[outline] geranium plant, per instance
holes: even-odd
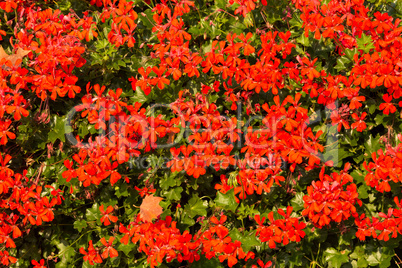
[[[146,1],[112,0],[1,0],[0,5],[0,199],[0,263],[6,267],[237,267],[398,267],[402,264],[400,244],[402,235],[402,98],[402,2],[398,0],[260,0],[150,0]]]

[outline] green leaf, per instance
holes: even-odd
[[[59,10],[60,9],[62,11],[67,11],[71,8],[71,4],[70,1],[66,0],[60,0],[56,2],[55,2]]]
[[[177,172],[173,172],[175,173],[170,173],[168,176],[168,173],[166,173],[164,174],[164,178],[159,181],[159,183],[162,189],[166,190],[171,187],[178,185],[177,183],[181,181],[176,178],[179,173]]]
[[[129,186],[125,183],[121,183],[118,187],[117,184],[114,188],[115,192],[115,195],[119,198],[123,196],[124,197],[125,197],[129,196],[128,187]]]
[[[136,102],[142,103],[146,103],[150,98],[151,94],[147,96],[141,89],[140,87],[137,87],[135,91],[135,93],[133,97],[131,97],[131,101]]]
[[[126,63],[122,60],[121,59],[117,61],[118,65],[124,67],[126,67]]]
[[[236,202],[233,188],[232,188],[225,194],[220,193],[222,192],[217,192],[217,196],[214,201],[215,202],[217,206],[221,207],[226,210],[229,210],[235,212],[238,205],[238,203]]]
[[[247,27],[251,27],[253,26],[252,13],[247,13],[245,18],[244,19],[244,23]]]
[[[358,187],[359,200],[360,199],[364,199],[368,198],[369,194],[368,196],[368,191],[370,188],[366,185],[368,184],[363,183],[362,185]]]
[[[55,240],[52,242],[59,250],[59,254],[61,258],[61,259],[56,265],[56,267],[66,267],[67,265],[72,263],[72,258],[75,254],[75,251],[73,247],[69,246],[68,242],[62,239],[62,240],[59,241]]]
[[[293,207],[294,211],[299,211],[303,209],[304,209],[304,202],[303,198],[304,194],[299,192],[295,194],[295,196],[290,202]]]
[[[365,147],[367,151],[371,158],[371,154],[374,152],[377,152],[381,147],[380,143],[379,142],[380,137],[378,134],[375,138],[370,134],[368,138],[365,143]]]
[[[360,267],[367,267],[368,265],[367,260],[366,262],[365,251],[365,247],[363,246],[356,246],[352,254],[350,254],[350,258],[352,258],[357,260],[357,266]]]
[[[180,200],[181,198],[181,192],[183,192],[183,188],[181,187],[177,187],[175,188],[174,188],[169,191],[164,193],[164,197],[165,195],[168,200]]]
[[[215,0],[215,4],[218,8],[222,9],[226,8],[227,2],[226,0]]]
[[[267,3],[268,8],[264,10],[264,19],[268,21],[272,25],[279,21],[283,21],[283,17],[284,7],[285,6],[287,2],[285,1],[276,1],[268,0]]]
[[[356,138],[352,133],[348,132],[346,132],[343,136],[345,142],[342,142],[342,144],[349,145],[353,147],[357,146],[358,144],[358,142]]]
[[[331,248],[326,249],[324,253],[324,258],[325,262],[328,262],[329,266],[329,267],[340,268],[343,263],[345,263],[349,262],[349,259],[348,254],[351,252],[348,250],[344,250],[340,252],[335,249],[331,247]]]
[[[230,28],[230,32],[231,31],[237,34],[240,34],[245,32],[247,28],[245,24],[244,24],[239,21],[235,22],[237,23],[231,24]]]
[[[184,214],[186,215],[182,218],[181,223],[188,226],[193,226],[195,224],[195,220],[187,214]]]
[[[369,108],[369,114],[371,115],[377,110],[379,106],[378,105],[374,99],[369,99],[365,101],[366,106]]]
[[[217,258],[211,258],[210,260],[206,259],[202,254],[202,256],[200,259],[200,260],[193,262],[190,267],[193,268],[222,268],[225,266],[222,266],[222,265]]]
[[[97,50],[102,50],[106,48],[110,45],[109,41],[106,39],[98,39],[98,40],[94,42],[96,43],[94,43]],[[96,55],[95,53],[94,55]]]
[[[65,115],[64,117],[60,117],[55,115],[52,120],[52,129],[48,134],[48,140],[53,143],[58,139],[64,142],[65,142],[65,133],[69,133],[72,132],[72,129],[68,121],[67,121]]]
[[[110,185],[106,186],[108,187],[103,187],[99,194],[99,199],[97,200],[103,204],[104,204],[105,208],[108,206],[112,206],[116,205],[118,201],[116,199],[114,195],[114,190],[112,186]]]
[[[231,232],[230,230],[229,236],[231,237],[233,241],[237,240],[241,242],[241,245],[244,251],[247,252],[251,250],[251,248],[257,246],[261,244],[262,243],[258,240],[257,239],[255,235],[255,231],[244,231],[242,234],[237,228],[233,228]]]
[[[92,125],[87,124],[83,123],[80,122],[80,123],[78,127],[78,133],[79,137],[84,138],[86,135],[90,133],[90,129],[95,127]]]
[[[285,250],[281,250],[277,256],[278,263],[278,267],[291,267],[289,268],[298,267],[302,267],[303,261],[308,259],[304,258],[305,254],[298,247],[297,248],[295,243],[291,243],[287,245],[286,246],[286,253]]]
[[[89,262],[90,261],[84,261],[82,267],[83,268],[92,268],[93,266],[94,265],[90,265]]]
[[[359,53],[358,52],[358,51],[355,47],[352,51],[352,49],[346,49],[345,52],[346,55],[349,60],[352,61],[354,60],[354,55]]]
[[[370,203],[366,203],[365,206],[365,208],[367,212],[366,214],[377,215],[378,211],[377,210],[377,206],[374,204]],[[374,198],[374,194],[369,194],[369,202],[371,202]]]
[[[80,221],[75,221],[74,224],[74,228],[78,230],[80,232],[85,228],[87,227],[87,222],[84,220],[78,220]]]
[[[245,205],[244,202],[241,202],[239,207],[237,209],[237,218],[240,220],[251,217],[254,217],[252,216],[260,213],[257,209],[254,209],[254,205],[248,206],[250,205]]]
[[[146,28],[151,29],[152,29],[154,25],[153,24],[154,20],[153,19],[153,13],[151,9],[148,9],[143,12],[139,13],[138,16],[139,20],[143,23]]]
[[[368,267],[368,262],[364,259],[366,258],[359,258],[357,261],[357,267],[363,267],[361,268],[365,267]]]
[[[384,267],[389,267],[392,259],[394,255],[394,250],[386,247],[378,247],[374,245],[370,244],[369,244],[366,249],[366,259],[367,263],[371,266],[374,266],[379,265],[380,268]]]
[[[396,11],[399,18],[401,17],[402,13],[402,0],[397,0],[395,6],[395,11]]]
[[[201,216],[207,216],[207,212],[206,209],[208,206],[208,202],[206,201],[201,200],[196,194],[193,194],[192,198],[189,201],[184,207],[185,212],[192,218],[198,215]]]
[[[27,267],[31,266],[31,262],[25,259],[19,258],[18,257],[18,261],[14,264],[16,268],[17,267]]]
[[[196,26],[192,26],[188,31],[192,36],[196,37],[200,35],[205,32],[206,29],[201,29],[202,25],[198,26],[200,25],[194,25]]]
[[[301,36],[296,39],[296,41],[300,44],[304,46],[311,46],[310,41],[308,37],[305,37],[304,32]]]
[[[358,49],[361,50],[363,50],[364,53],[369,53],[371,49],[375,49],[375,46],[373,45],[373,41],[371,37],[372,36],[368,36],[363,33],[361,38],[356,38],[356,41],[358,45]]]
[[[100,204],[96,203],[92,206],[93,207],[86,210],[86,217],[88,221],[94,221],[96,220],[99,225],[101,224],[100,219],[101,218],[101,214],[99,209],[99,205]]]
[[[386,115],[382,113],[379,113],[374,119],[376,124],[379,125],[384,125],[382,126],[387,127],[391,124],[392,126],[392,122],[394,117],[390,116],[391,115]]]
[[[334,68],[339,71],[341,71],[347,69],[349,65],[351,62],[351,60],[346,56],[342,56],[337,59],[337,64]]]
[[[130,256],[130,252],[137,246],[133,243],[130,243],[130,242],[126,245],[122,243],[121,242],[117,248],[118,251],[122,251],[124,252],[126,256]],[[120,238],[121,239],[122,235]]]
[[[324,160],[327,161],[332,160],[334,164],[335,168],[337,165],[339,168],[342,163],[341,161],[345,158],[351,155],[353,155],[349,152],[342,148],[339,148],[339,144],[338,142],[333,146],[332,146],[325,151],[324,156]]]
[[[362,171],[358,169],[354,169],[350,174],[353,178],[353,181],[356,183],[364,183],[364,178],[365,176]]]
[[[294,13],[292,17],[293,18],[289,20],[289,24],[293,27],[290,28],[295,28],[299,29],[302,28],[303,24],[303,22],[300,17],[295,14],[297,13]]]

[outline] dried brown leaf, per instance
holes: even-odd
[[[8,55],[2,47],[0,44],[0,61],[3,61],[1,60],[6,59],[6,61],[10,61],[12,65],[15,65],[16,63],[19,59],[21,60],[30,52],[29,50],[25,50],[21,48],[18,48],[17,52],[10,55]]]
[[[162,215],[163,210],[159,203],[163,198],[159,197],[154,197],[153,195],[149,195],[144,198],[142,203],[140,207],[140,215],[143,220],[148,222],[152,222],[152,220],[157,218],[161,213]]]

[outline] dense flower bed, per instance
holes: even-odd
[[[0,263],[7,267],[222,267],[385,267],[402,265],[400,243],[402,235],[402,112],[402,2],[389,0],[374,1],[352,0],[206,0],[147,0],[59,0],[55,1],[1,0],[0,6]]]

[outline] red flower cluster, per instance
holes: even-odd
[[[140,109],[141,104],[137,103],[133,106],[122,101],[120,97],[122,90],[117,88],[116,92],[109,90],[108,95],[103,97],[105,86],[94,85],[94,89],[96,96],[89,94],[92,88],[88,83],[87,88],[87,94],[82,99],[83,104],[76,107],[77,111],[81,112],[81,116],[88,119],[89,123],[94,124],[95,129],[100,129],[105,131],[104,135],[99,135],[95,140],[89,139],[87,143],[83,143],[77,135],[76,140],[79,152],[73,156],[73,161],[65,160],[64,163],[68,170],[64,171],[62,175],[69,181],[73,178],[77,178],[86,187],[92,184],[98,185],[105,179],[110,177],[110,184],[115,184],[122,176],[117,170],[118,166],[126,162],[133,156],[137,157],[142,153],[138,150],[144,149],[145,153],[157,147],[157,139],[162,138],[171,133],[176,133],[180,130],[173,126],[173,120],[163,120],[161,115],[156,117],[147,117],[145,114],[145,109]],[[79,166],[74,169],[74,162]]]
[[[134,2],[124,0],[120,1],[114,0],[103,0],[101,4],[97,1],[98,6],[104,5],[104,7],[101,15],[101,19],[103,23],[111,17],[112,19],[111,30],[108,34],[108,38],[109,42],[117,47],[121,46],[127,42],[127,47],[133,47],[135,43],[134,32],[137,25],[135,21],[138,17],[137,13],[134,10]],[[92,0],[91,2],[93,5],[95,1]]]
[[[161,263],[164,259],[169,262],[176,258],[179,262],[186,261],[191,263],[200,259],[200,253],[209,259],[217,256],[221,263],[227,260],[229,268],[233,266],[241,259],[247,260],[254,257],[254,253],[250,252],[246,253],[242,249],[240,240],[232,242],[228,229],[224,225],[227,217],[223,215],[219,221],[214,215],[210,219],[210,228],[193,236],[187,231],[181,233],[176,227],[176,222],[168,215],[165,220],[158,220],[153,223],[142,223],[138,216],[136,222],[132,222],[129,227],[120,226],[119,231],[125,234],[121,241],[122,243],[127,244],[130,240],[134,243],[139,242],[139,251],[148,255],[148,263],[153,267]]]
[[[233,266],[237,263],[239,259],[245,259],[246,261],[251,258],[252,260],[254,257],[254,252],[249,252],[245,253],[241,246],[241,242],[237,240],[233,242],[230,236],[228,236],[229,232],[228,228],[224,226],[227,217],[223,214],[219,220],[213,215],[210,219],[211,226],[205,231],[197,236],[200,238],[202,245],[202,253],[206,256],[207,260],[217,256],[220,262],[227,260],[229,268]]]
[[[303,197],[305,209],[303,211],[301,215],[308,216],[316,227],[321,228],[328,225],[333,221],[339,223],[346,220],[351,216],[356,217],[358,216],[355,205],[357,202],[361,207],[362,203],[358,198],[357,187],[353,182],[352,184],[353,178],[346,172],[350,167],[350,163],[347,163],[344,170],[338,174],[334,172],[330,175],[324,174],[324,169],[320,172],[320,181],[313,181],[311,186],[307,187],[308,194]]]
[[[14,239],[22,236],[24,231],[28,231],[31,225],[42,225],[43,222],[51,222],[54,218],[54,206],[62,203],[61,191],[55,189],[50,185],[45,187],[52,189],[51,194],[54,197],[43,196],[43,187],[38,185],[38,180],[34,181],[26,176],[27,171],[24,171],[23,174],[17,173],[10,169],[7,164],[11,159],[11,155],[0,155],[0,207],[3,211],[0,215],[0,244],[2,248],[0,252],[0,260],[3,265],[9,265],[10,262],[15,263],[17,259],[9,255],[8,251],[4,250],[7,248],[16,248]]]
[[[113,223],[117,222],[118,218],[117,216],[111,215],[111,214],[114,210],[115,209],[111,206],[108,206],[105,212],[104,207],[104,205],[102,204],[99,209],[100,209],[101,214],[103,215],[100,220],[102,224],[103,223],[106,226],[110,225],[112,221]]]
[[[366,237],[370,237],[376,238],[380,240],[388,241],[391,235],[392,238],[396,238],[398,234],[402,234],[402,206],[397,197],[395,197],[394,200],[398,208],[399,209],[389,208],[387,214],[381,212],[379,214],[379,218],[375,217],[370,218],[365,216],[365,214],[360,215],[360,217],[355,219],[355,222],[358,228],[356,235],[362,241],[366,239]]]
[[[399,143],[397,146],[393,147],[388,144],[385,153],[381,148],[377,152],[373,152],[372,155],[373,162],[366,163],[366,162],[363,163],[364,167],[369,173],[365,176],[365,180],[368,185],[375,188],[378,191],[383,192],[387,192],[391,191],[391,187],[389,182],[394,181],[392,182],[398,183],[402,182],[402,143]],[[402,142],[402,135],[398,133],[398,138],[400,142]]]
[[[28,7],[33,5],[36,4],[37,1],[33,0],[2,0],[4,1],[0,1],[0,9],[1,9],[8,13],[12,12],[17,9],[17,11],[20,7],[24,6]],[[47,2],[49,0],[44,0],[44,2]]]
[[[372,88],[384,86],[388,93],[383,95],[384,102],[378,107],[386,114],[393,113],[397,110],[391,100],[400,98],[402,94],[401,88],[402,78],[400,70],[402,66],[398,55],[402,54],[400,35],[402,28],[398,27],[400,23],[400,19],[393,20],[388,14],[376,12],[373,19],[369,14],[369,9],[364,6],[364,0],[331,1],[327,4],[321,5],[321,1],[291,0],[302,13],[301,17],[306,37],[312,31],[316,40],[322,37],[333,39],[337,45],[342,56],[356,48],[358,52],[353,52],[351,75],[349,78],[339,75],[342,79],[342,84],[337,84],[339,98],[346,97],[350,100],[350,109],[355,109],[361,106],[361,102],[365,100],[365,96],[359,96],[360,87],[364,89],[368,86]],[[334,97],[337,93],[331,93],[333,87],[327,87],[323,97],[329,96]],[[367,40],[362,46],[358,41],[363,38],[368,38],[369,42],[373,41],[373,45],[368,46]],[[353,126],[360,131],[366,128],[362,123]],[[365,119],[363,114],[360,118],[356,115],[352,118],[358,121]],[[310,84],[303,87],[311,87]],[[344,119],[348,121],[348,115]]]
[[[266,218],[259,215],[255,215],[255,220],[259,226],[258,226],[257,230],[256,235],[262,242],[268,242],[269,248],[276,248],[276,244],[280,244],[287,245],[290,241],[295,242],[299,242],[305,236],[305,232],[303,230],[307,225],[303,222],[299,222],[299,218],[290,217],[293,210],[291,206],[286,207],[286,212],[282,209],[278,209],[277,213],[284,217],[284,219],[274,219],[274,212],[272,211],[268,213],[267,217],[270,222],[268,226],[263,225]]]
[[[18,261],[15,257],[10,256],[6,248],[16,248],[14,240],[20,237],[34,225],[42,225],[43,222],[49,222],[54,219],[54,215],[53,211],[56,204],[61,204],[61,199],[60,190],[56,190],[51,186],[45,186],[52,189],[51,193],[54,197],[45,196],[43,189],[38,179],[28,178],[26,170],[21,173],[15,173],[8,165],[12,158],[10,155],[2,153],[0,156],[0,208],[2,212],[0,214],[0,263],[7,266]],[[21,120],[22,116],[26,117],[30,114],[27,108],[28,104],[22,94],[21,89],[26,88],[30,77],[27,77],[28,70],[21,66],[22,57],[27,53],[18,50],[14,59],[10,58],[5,58],[0,61],[0,104],[0,145],[5,146],[12,139],[16,138],[14,131],[14,122]]]
[[[248,127],[245,136],[245,145],[240,152],[245,152],[245,159],[238,162],[239,171],[237,192],[243,189],[240,197],[244,199],[246,195],[250,195],[254,193],[270,192],[270,189],[274,182],[279,185],[285,178],[279,175],[282,170],[282,165],[286,162],[290,164],[290,170],[294,171],[296,165],[304,166],[305,170],[310,170],[318,166],[321,161],[317,155],[324,150],[323,146],[319,144],[318,139],[322,132],[313,133],[311,129],[307,126],[308,121],[307,110],[299,106],[299,101],[302,95],[298,92],[295,97],[288,96],[281,104],[279,96],[274,97],[274,105],[270,106],[266,103],[261,107],[267,114],[262,120],[258,128]]]
[[[168,262],[176,258],[180,261],[186,260],[192,262],[195,260],[199,260],[200,256],[197,252],[200,244],[199,242],[191,242],[192,235],[185,231],[182,235],[176,227],[176,222],[172,221],[171,217],[167,216],[165,220],[158,220],[152,224],[152,222],[142,223],[139,217],[127,227],[124,227],[121,223],[119,230],[120,232],[125,234],[121,240],[122,244],[128,244],[131,237],[131,242],[135,243],[139,242],[139,246],[138,250],[145,253],[148,257],[148,262],[152,267],[156,266],[165,259]]]
[[[86,94],[77,110],[96,129],[104,132],[95,139],[89,138],[86,143],[77,137],[78,153],[63,162],[67,169],[62,175],[68,182],[76,178],[86,187],[100,184],[108,178],[113,185],[122,178],[118,168],[130,159],[157,148],[160,142],[173,143],[176,134],[182,129],[186,130],[187,140],[169,150],[173,159],[166,164],[174,172],[184,172],[197,180],[211,168],[218,172],[232,167],[236,170],[228,176],[221,174],[221,183],[214,187],[223,193],[232,188],[238,197],[244,199],[249,195],[269,193],[274,184],[280,185],[284,180],[282,166],[289,163],[291,173],[299,166],[307,171],[323,166],[319,155],[324,149],[319,140],[323,131],[313,132],[309,125],[308,110],[300,106],[304,95],[332,110],[330,119],[339,131],[352,128],[362,133],[367,127],[363,103],[366,99],[361,91],[367,88],[384,87],[383,102],[378,108],[386,115],[397,112],[395,101],[401,97],[402,74],[402,45],[400,20],[378,12],[371,18],[363,0],[333,0],[323,5],[321,1],[291,0],[301,13],[305,38],[312,34],[317,39],[326,39],[336,44],[338,53],[352,63],[349,75],[322,70],[317,58],[313,59],[307,54],[290,58],[296,45],[290,38],[293,33],[275,31],[241,34],[227,34],[223,40],[212,40],[210,50],[204,53],[192,51],[190,44],[192,38],[183,19],[196,6],[193,1],[161,0],[152,11],[155,25],[152,30],[157,38],[156,44],[147,44],[153,50],[151,57],[158,62],[155,66],[142,67],[138,69],[139,76],[130,78],[134,91],[139,86],[147,96],[156,87],[163,89],[184,76],[197,78],[210,75],[207,85],[201,85],[202,93],[187,97],[185,91],[180,91],[178,99],[169,105],[173,112],[171,119],[165,119],[164,115],[148,116],[139,102],[131,106],[121,97],[122,89],[105,92],[105,86],[93,85],[94,94],[90,94],[92,88],[88,83]],[[16,138],[13,122],[29,115],[27,102],[20,89],[31,90],[42,100],[64,97],[74,98],[82,89],[76,85],[78,79],[72,71],[85,65],[83,42],[97,36],[93,19],[85,13],[83,18],[77,19],[72,14],[64,15],[61,11],[28,6],[32,1],[0,1],[0,7],[8,13],[16,9],[22,18],[16,26],[14,50],[21,49],[29,52],[28,68],[21,67],[22,58],[15,62],[5,59],[0,62],[0,146]],[[255,258],[252,252],[244,252],[239,241],[233,241],[225,224],[226,215],[219,219],[212,215],[205,229],[193,235],[186,231],[181,233],[170,216],[154,222],[143,222],[139,217],[127,227],[120,224],[120,232],[124,234],[121,243],[139,242],[138,250],[148,255],[148,261],[152,267],[173,260],[195,262],[204,254],[208,259],[215,257],[232,267],[241,259]],[[387,214],[380,212],[378,218],[368,218],[363,214],[358,216],[355,205],[361,204],[347,164],[342,172],[325,175],[323,169],[318,180],[307,188],[303,213],[318,228],[341,222],[353,217],[358,228],[357,237],[362,240],[368,235],[385,241],[401,232],[402,210],[390,208]],[[52,189],[52,198],[43,194],[43,188],[35,181],[8,168],[9,155],[0,155],[0,207],[5,210],[0,214],[0,262],[5,266],[17,261],[4,249],[17,247],[14,241],[30,226],[52,221],[54,205],[61,203],[60,190]],[[112,23],[107,40],[118,48],[126,44],[129,48],[134,47],[137,15],[133,2],[124,0],[90,0],[91,4],[102,7],[100,18],[103,23]],[[277,211],[284,219],[274,219],[274,212],[268,214],[269,225],[264,225],[265,217],[254,216],[258,225],[256,236],[271,248],[299,241],[304,237],[306,224],[291,216],[292,206]],[[367,170],[366,183],[380,192],[390,192],[389,182],[401,182],[402,148],[400,144],[372,154],[373,162],[363,164]],[[210,102],[207,94],[212,90],[218,92],[222,89],[232,111],[238,110],[238,102],[245,105],[247,114],[261,114],[259,121],[246,126],[243,134],[238,118],[222,116],[216,104]],[[88,250],[80,248],[85,260],[92,264],[118,256],[112,236],[108,241],[103,237],[100,241],[103,245],[96,248],[90,240]],[[239,4],[233,14],[245,16],[260,6],[257,0],[230,0],[229,4]],[[105,208],[102,204],[100,222],[106,226],[119,221],[112,206]],[[267,91],[275,96],[268,102],[251,107],[251,96]],[[239,151],[240,159],[234,157],[234,144],[244,138],[246,143]],[[153,185],[142,189],[136,187],[141,196],[154,191]],[[35,267],[44,267],[45,261],[31,261]],[[272,264],[258,260],[260,267],[268,267]],[[290,95],[279,95],[285,89],[295,93]],[[256,50],[255,43],[261,43],[261,50]],[[342,102],[341,108],[336,107],[337,100]],[[7,33],[0,29],[0,37]],[[399,200],[395,199],[397,206],[401,208]]]
[[[150,54],[152,57],[160,60],[159,66],[143,68],[142,66],[138,71],[142,77],[138,80],[133,77],[131,78],[133,90],[138,86],[148,95],[151,92],[152,86],[158,86],[159,90],[170,84],[168,77],[172,75],[174,80],[178,80],[184,73],[189,77],[200,76],[199,70],[197,68],[202,60],[198,53],[192,52],[189,48],[189,42],[191,35],[185,31],[184,23],[181,17],[190,11],[190,7],[194,6],[193,1],[169,1],[174,5],[173,15],[166,0],[162,0],[160,4],[157,4],[153,10],[157,14],[154,14],[153,18],[156,25],[151,30],[156,33],[159,43],[152,46],[155,53]],[[157,76],[150,76],[151,72]],[[164,23],[166,17],[168,21]]]
[[[118,256],[118,254],[117,250],[113,248],[113,242],[115,238],[111,236],[107,242],[105,238],[101,238],[101,242],[103,246],[95,248],[91,239],[89,242],[88,252],[82,247],[79,249],[80,253],[84,255],[83,260],[89,262],[89,264],[94,265],[94,263],[102,263],[104,259],[110,258],[114,258]]]
[[[235,11],[234,14],[239,14],[239,13],[244,17],[246,17],[248,13],[255,9],[256,5],[255,3],[259,1],[257,0],[229,0],[229,4],[233,5],[235,3],[239,5]],[[267,4],[266,0],[262,0],[261,2],[265,5],[267,5]]]
[[[10,139],[15,139],[16,136],[13,130],[13,121],[18,121],[23,117],[29,116],[29,112],[26,108],[28,103],[22,95],[20,88],[26,85],[25,76],[28,71],[24,68],[18,66],[21,62],[20,58],[15,62],[11,62],[10,60],[2,59],[0,65],[0,96],[1,94],[0,103],[0,145],[6,145]]]
[[[238,141],[240,130],[237,125],[237,119],[233,117],[229,119],[220,115],[216,105],[208,103],[207,98],[200,94],[196,94],[196,100],[186,100],[182,97],[183,91],[179,95],[179,99],[170,105],[171,109],[176,113],[176,122],[180,123],[183,128],[186,122],[189,129],[188,134],[187,141],[193,143],[188,145],[183,145],[178,148],[173,147],[169,150],[174,158],[166,164],[170,167],[172,172],[186,170],[187,174],[196,178],[206,173],[208,167],[215,169],[217,171],[221,169],[226,169],[231,165],[235,165],[235,160],[230,154],[233,148],[233,143]]]
[[[82,67],[86,61],[82,56],[86,49],[80,41],[85,38],[88,41],[98,34],[92,29],[94,23],[91,18],[86,16],[78,21],[72,14],[63,15],[60,10],[54,10],[49,9],[42,11],[38,8],[33,7],[21,10],[26,17],[25,28],[15,33],[18,43],[16,47],[31,51],[29,65],[31,68],[23,74],[24,83],[22,87],[34,91],[44,101],[49,95],[53,101],[58,97],[63,97],[67,95],[70,98],[74,98],[76,93],[81,91],[80,87],[75,85],[78,79],[72,72],[75,67]]]

